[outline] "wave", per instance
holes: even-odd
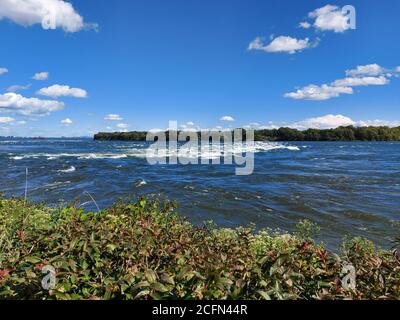
[[[300,151],[299,147],[281,143],[265,142],[255,142],[254,144],[236,143],[232,145],[216,144],[188,147],[186,144],[180,145],[174,150],[173,148],[155,149],[153,144],[150,148],[138,147],[120,149],[121,153],[60,153],[56,154],[46,153],[37,153],[21,155],[11,155],[9,159],[16,160],[32,159],[41,158],[45,158],[50,161],[65,157],[68,158],[75,158],[79,160],[104,159],[113,159],[117,160],[132,157],[138,158],[169,157],[177,156],[181,158],[197,158],[214,159],[226,156],[227,155],[235,155],[245,153],[258,153],[279,150]]]
[[[73,166],[70,167],[70,168],[62,170],[60,170],[57,172],[64,173],[71,173],[76,171],[76,168]]]
[[[14,155],[9,158],[12,160],[19,160],[30,159],[43,158],[47,158],[47,160],[56,160],[60,158],[67,157],[67,158],[88,159],[120,159],[129,157],[125,154],[115,154],[93,153],[69,153],[51,154],[41,153],[38,153],[34,154],[28,154],[20,156],[14,156]]]
[[[135,187],[139,188],[143,186],[147,185],[147,182],[143,179],[138,180],[135,184]]]
[[[279,143],[265,142],[255,142],[254,144],[238,143],[232,145],[216,144],[212,144],[199,147],[195,145],[192,147],[183,145],[174,150],[167,148],[163,149],[149,148],[146,152],[146,156],[150,158],[155,157],[170,157],[191,158],[217,159],[228,155],[237,155],[245,153],[258,153],[278,150],[301,151],[299,147]]]
[[[121,159],[129,157],[125,154],[92,154],[94,153],[86,155],[81,155],[76,158],[81,159],[87,160],[90,159]]]

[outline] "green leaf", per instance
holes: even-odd
[[[112,252],[117,248],[117,246],[113,244],[109,244],[106,246],[109,251]]]
[[[28,262],[32,264],[36,264],[42,261],[42,260],[36,257],[32,256],[29,256],[25,258],[25,261]]]
[[[146,296],[150,294],[150,290],[144,290],[140,292],[135,296],[136,297],[133,299],[137,300],[135,299],[140,299],[142,297]]]
[[[25,271],[26,274],[28,278],[35,278],[37,277],[35,273],[31,270],[29,270],[29,269]]]
[[[145,208],[146,204],[146,200],[144,199],[142,199],[142,201],[141,199],[139,203],[141,208]]]
[[[169,291],[162,283],[156,282],[152,284],[151,283],[151,288],[156,291],[159,292],[164,293]]]
[[[260,290],[258,290],[257,293],[265,300],[272,300],[268,293],[264,291]]]
[[[149,287],[150,285],[151,284],[147,281],[142,281],[138,283],[133,287],[133,291],[134,290],[140,289],[144,287]]]
[[[332,286],[330,283],[322,281],[318,281],[318,287],[323,288],[331,288]]]
[[[149,270],[146,270],[144,274],[146,278],[149,282],[149,283],[153,283],[157,281],[157,277],[156,273],[152,270],[148,269]]]
[[[165,283],[173,285],[175,285],[175,282],[173,277],[167,274],[163,274],[161,277],[161,280]]]

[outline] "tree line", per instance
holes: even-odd
[[[392,128],[384,126],[376,127],[360,127],[348,126],[346,127],[339,127],[335,129],[308,129],[303,131],[286,127],[275,129],[255,130],[254,135],[256,141],[400,141],[400,127],[396,127]],[[147,132],[141,131],[133,131],[131,132],[111,132],[113,133],[100,132],[94,136],[94,140],[105,141],[111,141],[115,140],[122,141],[146,141]],[[247,131],[243,129],[243,136],[245,137]],[[198,133],[199,138],[200,140],[200,133]],[[167,137],[168,139],[168,133],[166,133]]]

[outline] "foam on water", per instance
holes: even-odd
[[[129,157],[125,154],[115,154],[93,153],[64,153],[54,154],[40,153],[37,153],[33,154],[26,154],[22,156],[18,155],[19,156],[11,156],[10,159],[13,160],[36,159],[34,158],[47,158],[47,160],[55,160],[61,158],[75,158],[83,160],[98,159],[120,159]]]
[[[238,143],[231,145],[217,144],[203,145],[199,147],[195,145],[193,147],[185,145],[179,147],[175,150],[170,148],[160,149],[150,149],[146,152],[148,157],[173,157],[175,156],[187,158],[194,158],[215,159],[229,155],[237,155],[245,153],[256,153],[267,152],[275,150],[301,151],[299,147],[279,143],[265,142],[255,142],[254,144]]]
[[[76,171],[76,168],[73,166],[70,167],[70,168],[62,170],[60,170],[57,172],[64,173],[71,173]]]
[[[143,158],[148,157],[171,157],[176,156],[188,158],[197,158],[214,159],[223,157],[227,154],[258,153],[279,150],[300,151],[299,147],[280,143],[264,142],[255,142],[254,144],[238,143],[231,145],[218,144],[208,145],[203,145],[199,147],[189,147],[186,145],[180,145],[175,150],[171,148],[159,149],[147,149],[144,145],[131,147],[120,148],[120,153],[60,153],[56,154],[46,153],[34,153],[22,155],[11,155],[9,158],[13,160],[19,160],[41,158],[45,158],[50,161],[59,159],[60,158],[76,158],[80,160],[103,159],[114,159],[116,160],[131,157]]]

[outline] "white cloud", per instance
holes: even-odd
[[[311,25],[310,23],[305,21],[306,22],[300,22],[299,26],[302,28],[307,29],[308,29],[312,26]]]
[[[71,3],[63,0],[0,0],[0,20],[4,18],[12,21],[17,24],[27,27],[37,24],[41,25],[43,29],[52,29],[61,28],[66,32],[77,32],[83,29],[92,28],[96,28],[98,25],[85,23],[83,18],[80,14],[76,12]]]
[[[343,126],[343,127],[352,126],[358,127],[373,126],[384,126],[395,127],[400,126],[400,121],[373,120],[364,120],[366,121],[358,120],[359,121],[354,120],[349,117],[342,115],[335,115],[329,114],[324,116],[316,117],[309,118],[304,120],[292,123],[275,123],[271,122],[267,125],[263,126],[261,125],[257,127],[253,126],[254,129],[278,129],[282,127],[287,127],[300,130],[315,129],[332,129],[337,128]],[[251,125],[247,126],[251,128]]]
[[[200,128],[196,128],[190,127],[186,125],[181,125],[180,128],[182,131],[189,132],[196,132],[200,130]]]
[[[62,110],[64,107],[64,103],[58,101],[50,100],[43,100],[36,98],[27,98],[19,94],[13,93],[7,93],[3,94],[0,94],[0,112],[12,112],[24,115],[45,115],[50,113],[54,111]]]
[[[224,116],[220,118],[220,121],[230,122],[234,122],[236,120],[231,116]]]
[[[194,122],[190,121],[186,123],[187,124],[180,125],[180,129],[186,131],[199,131],[200,129],[200,127],[196,126]]]
[[[86,98],[88,93],[84,90],[79,88],[70,88],[69,86],[65,85],[54,85],[47,88],[43,88],[38,91],[37,94],[39,95],[48,96],[54,98],[60,97],[63,96],[68,96],[78,98]]]
[[[29,89],[31,85],[29,84],[27,85],[13,85],[7,88],[6,91],[9,92],[15,92]]]
[[[201,129],[200,127],[196,125],[193,121],[190,121],[185,124],[181,125],[180,124],[180,129],[184,131],[191,132],[200,131]]]
[[[155,134],[164,132],[168,130],[169,129],[152,128],[154,129],[151,129],[147,132],[152,133],[154,133]]]
[[[65,126],[68,126],[74,123],[73,122],[71,119],[67,118],[63,120],[62,119],[61,124]]]
[[[349,16],[345,15],[342,11],[338,6],[330,5],[325,6],[315,10],[309,14],[309,18],[315,19],[313,25],[317,29],[323,31],[333,31],[337,33],[341,33],[351,28],[349,21]]]
[[[49,77],[49,72],[38,72],[40,73],[36,73],[32,78],[34,80],[39,81],[43,81],[48,79]]]
[[[266,126],[264,126],[257,122],[252,122],[254,123],[249,123],[249,124],[242,127],[245,129],[250,129],[259,130],[266,129]]]
[[[0,117],[0,122],[1,124],[10,123],[15,121],[15,119],[10,117]]]
[[[327,100],[345,94],[353,94],[353,90],[352,87],[376,85],[386,85],[390,83],[390,80],[386,77],[391,77],[393,74],[388,73],[386,69],[376,64],[369,64],[371,65],[359,66],[354,69],[346,71],[346,78],[336,80],[330,84],[324,84],[320,86],[312,84],[301,88],[294,92],[286,93],[284,97],[293,99],[318,100]]]
[[[381,77],[360,77],[362,78],[354,77],[350,77],[342,79],[336,80],[333,84],[334,86],[343,87],[367,86],[372,85],[385,85],[390,83],[390,80],[389,80],[383,76],[379,76]]]
[[[113,121],[122,121],[123,119],[120,115],[116,114],[111,114],[107,115],[104,119],[104,120]]]
[[[307,86],[297,90],[296,92],[286,93],[284,97],[298,100],[302,99],[307,100],[327,100],[335,97],[339,97],[342,94],[353,94],[353,89],[349,87],[340,87],[332,86],[325,84],[321,85],[323,86],[311,85]]]
[[[280,36],[272,40],[272,42],[268,45],[263,44],[263,41],[261,37],[258,37],[250,43],[248,49],[251,50],[260,50],[271,53],[280,52],[286,52],[290,54],[294,54],[298,51],[301,51],[312,46],[308,38],[302,39],[298,39],[287,36]]]
[[[396,127],[400,126],[400,121],[393,121],[381,120],[377,119],[375,120],[357,121],[356,124],[356,126],[362,127],[375,126],[381,126]]]
[[[119,123],[118,125],[117,123],[117,128],[121,129],[125,129],[129,128],[129,125],[124,123]]]
[[[354,77],[355,76],[377,76],[381,75],[387,71],[382,67],[377,64],[371,64],[367,65],[357,66],[355,69],[347,70],[345,75]]]
[[[318,129],[327,129],[336,128],[342,126],[350,126],[356,124],[353,120],[348,117],[341,115],[329,115],[325,116],[305,119],[305,120],[294,123],[289,126],[294,129],[303,130],[311,128]]]
[[[4,74],[8,72],[8,69],[6,68],[0,67],[0,75]]]

